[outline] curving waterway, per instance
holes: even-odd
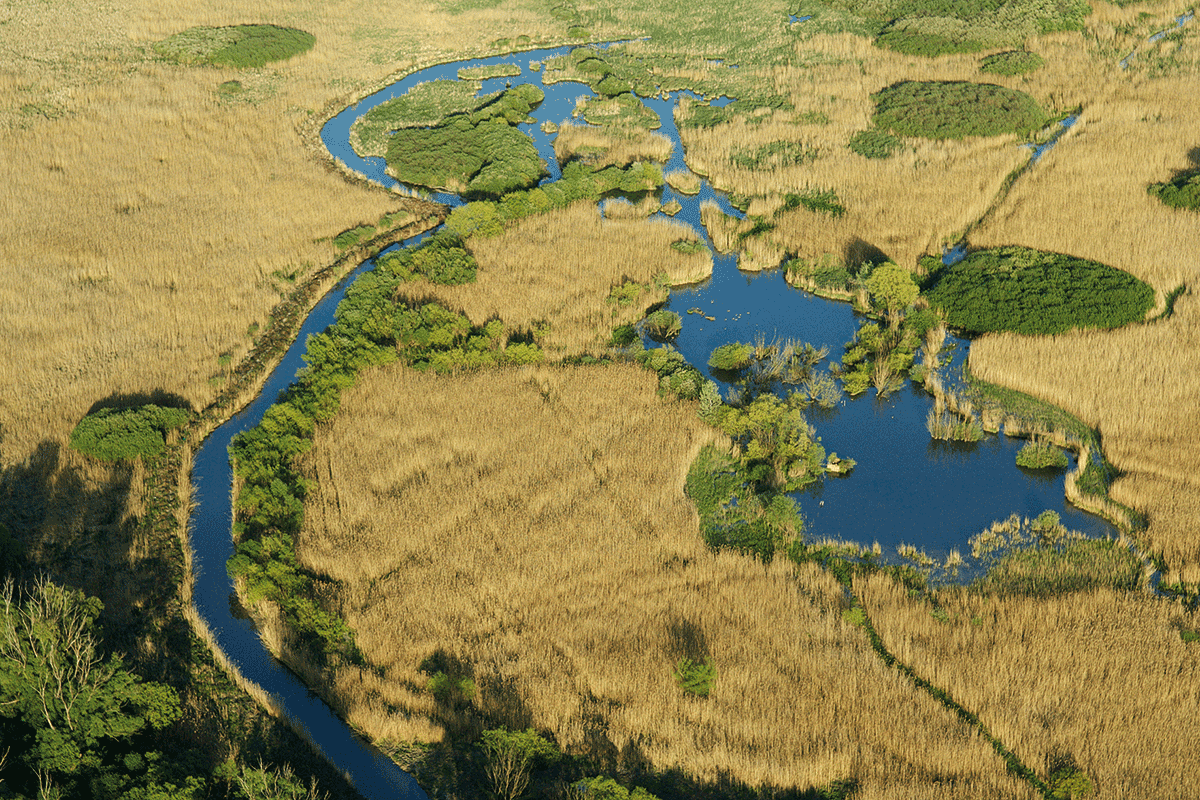
[[[881,400],[871,392],[827,412],[813,411],[809,415],[826,449],[859,461],[850,477],[829,477],[796,496],[807,520],[809,535],[879,545],[892,554],[900,543],[913,544],[940,558],[953,547],[968,552],[967,538],[1013,513],[1031,517],[1049,508],[1058,512],[1067,526],[1098,537],[1115,532],[1107,522],[1065,504],[1062,473],[1024,472],[1014,465],[1018,442],[994,435],[973,446],[931,441],[924,422],[932,400],[922,391],[911,386]],[[414,779],[359,737],[262,645],[251,621],[239,614],[225,563],[232,556],[229,445],[235,435],[254,426],[300,370],[307,337],[334,322],[334,309],[355,277],[375,264],[368,259],[320,301],[306,319],[297,338],[253,402],[210,435],[195,456],[193,471],[196,504],[191,523],[197,580],[193,602],[219,645],[245,676],[273,695],[282,710],[366,798],[426,798]],[[680,313],[685,323],[675,346],[703,372],[711,349],[729,342],[786,337],[829,346],[832,360],[839,360],[842,345],[851,339],[860,322],[848,304],[825,300],[788,286],[780,269],[752,275],[738,270],[736,255],[717,255],[711,280],[672,292],[667,307]],[[349,146],[350,125],[363,113],[425,81],[457,78],[458,69],[507,63],[521,67],[521,76],[483,81],[482,94],[520,82],[538,82],[547,99],[531,114],[537,121],[520,127],[534,139],[554,181],[560,174],[550,138],[539,124],[569,119],[578,99],[594,94],[585,84],[566,82],[547,84],[529,65],[568,53],[565,47],[440,65],[419,71],[348,108],[325,124],[321,136],[331,153],[350,168],[389,188],[397,186],[380,158],[361,159]],[[678,200],[684,209],[674,218],[690,225],[711,246],[698,214],[701,202],[711,199],[729,215],[742,216],[704,180],[699,195],[684,196],[664,186],[662,201]],[[687,169],[672,112],[681,92],[644,102],[661,117],[661,131],[675,146],[665,170]],[[963,361],[969,342],[951,339],[952,368]],[[461,198],[445,193],[414,192],[456,206]],[[700,308],[703,315],[687,314],[689,308]]]

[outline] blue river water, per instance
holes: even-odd
[[[829,477],[796,497],[807,520],[809,536],[881,545],[887,555],[902,543],[923,547],[933,557],[942,557],[953,547],[968,553],[967,538],[1012,513],[1030,517],[1048,508],[1060,512],[1066,525],[1096,536],[1113,532],[1108,523],[1065,504],[1062,473],[1038,473],[1019,470],[1014,461],[1019,442],[994,436],[972,446],[931,441],[924,422],[932,401],[922,390],[909,387],[881,400],[872,390],[829,411],[808,415],[827,451],[858,460],[858,466],[848,477]],[[266,652],[250,620],[239,615],[225,564],[232,554],[229,443],[236,434],[254,426],[301,367],[306,337],[328,326],[347,285],[374,263],[368,259],[318,303],[257,399],[210,435],[196,455],[193,472],[197,503],[192,519],[192,544],[198,576],[193,601],[220,646],[246,677],[275,697],[283,711],[367,798],[426,798],[414,779],[361,739],[294,675]],[[849,305],[819,298],[788,286],[780,269],[755,274],[738,271],[736,255],[717,255],[711,280],[672,291],[667,307],[681,314],[685,325],[674,346],[703,372],[711,349],[730,342],[786,337],[829,346],[832,361],[840,358],[841,346],[852,338],[859,322]],[[425,81],[457,78],[458,69],[506,63],[521,67],[521,76],[483,81],[484,94],[520,81],[541,81],[543,75],[529,66],[568,53],[566,47],[435,66],[419,71],[353,105],[326,123],[320,135],[334,158],[389,189],[400,185],[385,172],[383,159],[359,157],[349,146],[350,125],[361,114]],[[547,98],[533,113],[536,121],[521,127],[536,143],[554,181],[559,175],[551,138],[539,125],[569,119],[579,99],[593,94],[583,83],[559,82],[543,86]],[[709,199],[733,217],[741,214],[704,180],[698,195],[684,196],[664,186],[662,201],[678,200],[684,208],[674,219],[688,224],[709,242],[700,220],[699,205]],[[661,132],[675,144],[665,171],[687,169],[672,111],[682,92],[643,101],[661,117]],[[398,187],[442,203],[459,205],[457,195]],[[970,343],[952,339],[955,363],[961,364]],[[714,319],[686,313],[695,306]]]

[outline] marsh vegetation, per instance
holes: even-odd
[[[1096,81],[1117,69],[1111,52],[1167,16],[1166,8],[1102,6],[1086,20],[1074,4],[937,7],[923,3],[811,3],[814,19],[788,27],[785,14],[750,3],[722,3],[720,27],[691,4],[636,3],[617,8],[494,9],[486,2],[414,8],[271,6],[272,18],[315,32],[321,52],[263,69],[246,58],[187,69],[134,51],[183,27],[166,8],[108,7],[77,14],[21,4],[31,33],[5,50],[9,163],[8,263],[26,265],[3,292],[10,365],[2,412],[8,532],[0,529],[0,563],[49,563],[78,572],[98,545],[145,517],[153,456],[106,466],[56,446],[100,397],[136,386],[162,386],[204,409],[270,323],[267,311],[322,266],[383,232],[380,215],[416,221],[424,207],[346,183],[302,150],[321,111],[420,63],[573,37],[650,34],[651,40],[545,67],[549,77],[583,74],[604,98],[587,111],[597,120],[648,120],[637,97],[682,88],[738,98],[725,106],[680,103],[689,160],[755,216],[725,241],[770,266],[795,253],[798,277],[870,302],[869,269],[890,259],[907,269],[981,217],[1024,152],[997,141],[906,139],[866,125],[872,92],[910,80],[950,84],[978,79],[979,50],[1029,45],[1047,64],[1015,80],[1049,114],[1089,100],[1071,148],[1057,147],[971,235],[978,246],[1023,245],[1115,265],[1179,300],[1174,313],[1151,325],[1045,337],[985,337],[971,348],[977,372],[1058,401],[1104,432],[1105,453],[1118,465],[1096,480],[1091,457],[1078,479],[1150,514],[1146,537],[1183,589],[1196,580],[1194,446],[1191,431],[1195,381],[1178,368],[1178,353],[1195,351],[1193,228],[1183,214],[1162,206],[1145,187],[1174,180],[1194,126],[1173,112],[1195,78],[1185,29],[1129,61],[1139,81]],[[1174,607],[1126,594],[1128,565],[1116,546],[1057,546],[1010,559],[987,612],[959,619],[974,595],[915,594],[862,574],[855,608],[817,563],[849,575],[829,549],[795,567],[776,544],[795,541],[797,519],[766,495],[780,478],[816,475],[811,435],[790,424],[789,447],[810,436],[804,458],[753,457],[756,418],[784,419],[795,409],[763,399],[725,413],[699,374],[659,353],[632,389],[603,383],[615,396],[659,403],[642,421],[691,438],[685,457],[668,445],[623,463],[670,462],[659,475],[593,469],[619,448],[599,432],[561,434],[589,463],[545,475],[523,517],[534,531],[553,515],[556,492],[591,474],[598,497],[640,523],[627,531],[600,511],[571,527],[604,536],[506,554],[501,569],[485,558],[509,533],[493,531],[458,550],[451,533],[397,550],[413,556],[379,584],[462,551],[483,588],[413,638],[426,648],[447,641],[478,676],[420,668],[428,660],[382,639],[390,621],[367,613],[385,589],[328,583],[280,535],[303,497],[274,489],[300,473],[270,473],[241,508],[246,521],[278,504],[284,516],[244,564],[248,586],[315,630],[304,647],[330,659],[366,730],[399,740],[468,739],[485,724],[526,731],[534,716],[564,749],[687,795],[787,787],[901,797],[954,787],[955,797],[1031,796],[957,713],[875,658],[855,620],[871,621],[892,650],[972,710],[1053,790],[1087,781],[1100,796],[1168,796],[1187,781],[1187,687],[1194,682],[1187,637],[1197,626]],[[395,430],[397,409],[416,409],[445,389],[445,408],[497,393],[521,360],[599,355],[613,325],[633,323],[677,281],[707,274],[707,247],[678,227],[602,218],[587,204],[605,191],[661,187],[661,169],[632,163],[661,151],[635,124],[574,151],[600,169],[454,212],[457,234],[420,254],[393,257],[347,308],[355,326],[315,340],[312,369],[293,396],[306,416],[331,414],[351,373],[384,352],[417,368],[389,371],[428,381],[373,412],[372,431]],[[774,559],[766,567],[704,547],[681,493],[692,454],[713,430],[662,420],[690,402],[710,417],[726,413],[742,447],[718,468],[753,483]],[[232,759],[209,793],[248,797],[256,785],[303,792],[294,776],[238,764],[253,726],[228,682],[191,694],[180,730]],[[573,386],[593,378],[546,371],[521,407],[541,435],[592,413]],[[509,443],[472,461],[476,419],[398,492],[447,477],[502,470],[521,445]],[[1093,666],[1136,674],[1135,712],[1157,724],[1118,734],[1087,723],[1125,713],[1086,693]],[[592,586],[609,608],[572,608],[566,595],[547,597],[541,619],[491,575],[521,586]],[[366,646],[326,615],[348,596],[381,659],[354,673]],[[718,669],[708,699],[682,697],[673,675],[685,660]],[[482,133],[457,131],[455,172],[429,181],[471,183]],[[172,673],[153,624],[129,638],[147,674]],[[532,159],[497,168],[476,186],[481,194],[536,182]],[[279,411],[268,421],[283,443],[303,450],[309,423]],[[406,110],[413,129],[476,109],[463,92],[463,105]],[[40,517],[25,505],[18,476],[45,478],[38,495],[59,510]],[[509,493],[501,506],[461,508],[455,520],[501,519],[525,500]],[[105,516],[75,513],[111,484],[130,487]],[[158,583],[134,550],[111,559],[112,587],[127,586],[121,564]],[[1045,658],[1007,652],[1020,639],[1072,644]],[[613,529],[626,560],[599,577],[593,552],[611,547]],[[1027,676],[1016,699],[977,676],[1009,672]],[[1071,639],[1080,619],[1102,620],[1100,642]],[[360,469],[336,488],[384,492]],[[670,487],[651,507],[627,506],[648,485]],[[1147,157],[1114,164],[1108,155],[1137,140]],[[418,374],[500,364],[505,370],[441,378]],[[504,743],[468,748],[463,764],[500,754]],[[891,353],[863,358],[884,387]],[[1081,576],[1090,570],[1121,575],[1118,592]],[[179,175],[212,174],[214,158],[229,177],[180,185]],[[648,631],[639,625],[678,613],[687,620]],[[668,507],[673,534],[646,521]],[[171,586],[135,607],[164,608]],[[1112,235],[1095,237],[1093,218],[1109,220]],[[287,599],[292,592],[322,599],[312,608]],[[809,687],[849,684],[832,699]],[[224,22],[189,10],[185,24]],[[590,777],[594,792],[627,790]],[[531,630],[554,635],[525,650]],[[301,468],[319,470],[320,444]],[[221,683],[212,664],[195,673]],[[580,639],[561,638],[581,618]],[[769,551],[753,536],[745,552]]]

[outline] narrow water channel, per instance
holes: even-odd
[[[966,539],[995,521],[1015,513],[1032,516],[1048,508],[1060,512],[1066,525],[1096,536],[1113,532],[1108,523],[1065,504],[1062,473],[1040,474],[1022,472],[1014,464],[1017,443],[995,436],[973,446],[932,442],[923,424],[931,401],[920,389],[907,388],[886,399],[875,399],[873,390],[832,410],[809,415],[826,449],[859,461],[857,469],[846,478],[829,477],[797,498],[808,521],[808,535],[870,544],[877,541],[891,554],[899,543],[918,545],[937,558],[953,547],[968,551]],[[255,426],[301,366],[306,337],[328,326],[348,283],[374,264],[368,259],[314,308],[285,357],[272,373],[258,398],[210,435],[196,455],[192,474],[197,495],[191,533],[197,573],[195,604],[220,646],[246,677],[274,696],[282,709],[367,798],[425,798],[424,791],[384,755],[363,741],[295,676],[266,652],[251,622],[238,614],[225,564],[232,554],[229,443],[236,434]],[[780,270],[756,274],[739,272],[735,255],[717,255],[712,278],[701,285],[673,291],[667,306],[681,314],[685,323],[676,345],[689,361],[705,372],[709,352],[721,344],[782,336],[828,346],[835,361],[859,323],[849,305],[818,298],[788,286]],[[544,85],[530,64],[568,53],[568,47],[435,66],[418,72],[357,103],[329,121],[320,135],[333,156],[382,186],[396,187],[381,158],[360,158],[349,146],[350,126],[359,115],[425,81],[457,78],[458,69],[508,63],[521,67],[521,76],[483,81],[484,94],[517,82],[537,82],[546,92],[546,100],[532,113],[538,122],[521,126],[535,141],[555,180],[559,175],[550,137],[540,129],[540,122],[569,120],[578,98],[593,94],[586,85],[566,82]],[[675,218],[692,227],[708,242],[698,211],[703,200],[716,201],[727,214],[741,215],[704,180],[699,195],[683,196],[664,186],[663,203],[677,199],[684,208]],[[661,131],[675,146],[666,170],[687,169],[672,112],[681,92],[664,99],[644,100],[662,119]],[[462,200],[451,194],[416,192],[439,202],[457,206]],[[969,343],[955,339],[956,357],[960,364]],[[686,313],[694,306],[715,319]]]

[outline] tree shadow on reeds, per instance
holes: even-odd
[[[843,247],[843,261],[852,270],[864,264],[878,265],[887,262],[890,258],[886,253],[876,246],[859,238],[855,237]]]
[[[134,480],[142,465],[125,460],[92,468],[69,456],[60,442],[44,440],[25,462],[0,470],[0,523],[7,531],[5,570],[20,582],[41,575],[100,599],[105,609],[100,619],[105,648],[126,653],[149,678],[167,680],[184,668],[165,655],[175,645],[185,648],[190,629],[184,619],[165,620],[163,610],[174,605],[182,574],[177,537],[155,535],[158,519],[144,504],[144,499],[130,494],[153,491],[153,478]],[[147,649],[139,645],[153,637],[157,647]]]
[[[190,413],[195,410],[187,398],[177,394],[159,389],[145,392],[115,393],[95,402],[88,410],[87,415],[103,409],[127,410],[140,407],[149,404],[167,408],[180,408]]]
[[[616,771],[622,782],[642,787],[661,800],[849,800],[857,794],[858,782],[852,778],[835,781],[827,786],[799,788],[783,788],[768,786],[750,786],[721,770],[715,780],[701,780],[678,769],[654,770],[638,742],[631,740],[621,749]]]

